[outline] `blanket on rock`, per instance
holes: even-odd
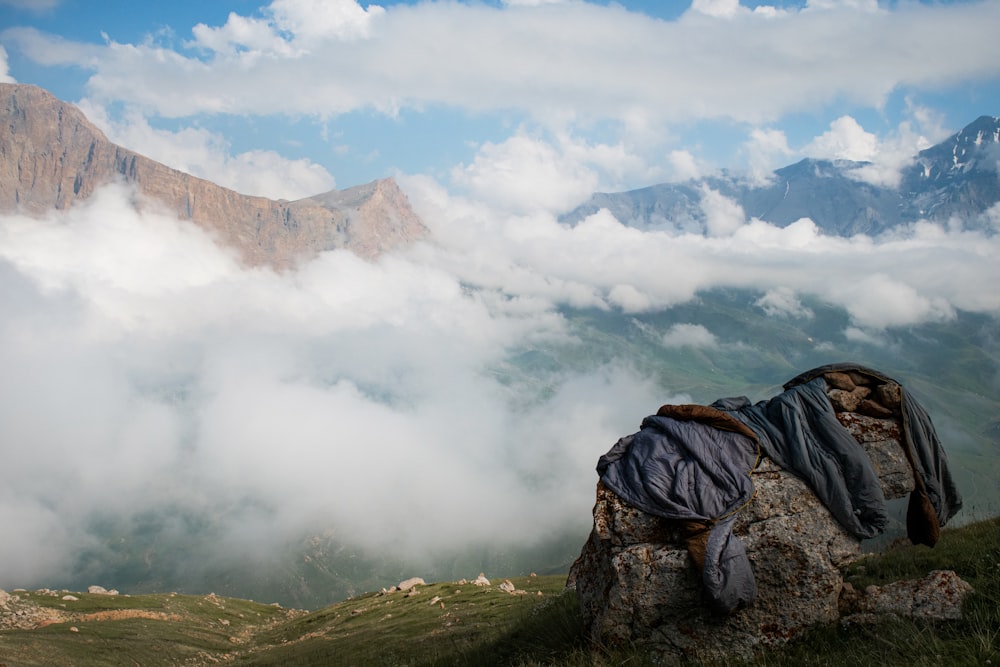
[[[756,599],[756,585],[743,544],[731,533],[736,513],[750,502],[755,492],[751,476],[763,451],[779,465],[803,478],[833,515],[848,530],[860,539],[878,536],[886,527],[888,514],[879,479],[865,450],[839,421],[827,394],[823,373],[851,370],[888,382],[894,382],[877,371],[853,364],[830,364],[802,374],[787,383],[781,395],[753,404],[745,397],[719,399],[710,406],[666,405],[642,421],[639,432],[621,438],[598,462],[597,470],[602,482],[628,504],[650,514],[682,522],[689,550],[702,574],[702,583],[711,608],[726,614]],[[926,412],[909,393],[901,388],[903,444],[917,480],[907,519],[910,540],[934,546],[938,527],[944,525],[961,506],[961,497],[948,470],[947,459]]]

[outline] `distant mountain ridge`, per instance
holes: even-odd
[[[860,170],[870,166],[867,162],[807,159],[774,171],[774,177],[767,185],[752,185],[730,173],[679,183],[665,183],[626,192],[594,194],[589,201],[562,217],[561,221],[574,224],[604,208],[624,224],[641,228],[660,228],[681,231],[702,231],[706,223],[701,201],[709,189],[739,203],[747,217],[757,218],[782,227],[808,216],[827,234],[848,236],[860,233],[875,235],[899,225],[925,219],[942,223],[955,215],[962,218],[967,228],[982,228],[986,223],[977,218],[1000,200],[1000,180],[997,165],[1000,160],[1000,117],[982,116],[944,141],[915,155],[913,164],[903,170],[898,188],[875,185],[859,178]]]
[[[0,211],[21,211],[34,215],[67,207],[90,196],[99,187],[115,180],[135,185],[141,193],[162,203],[182,218],[189,219],[212,233],[222,244],[237,250],[244,261],[251,266],[268,265],[282,270],[326,250],[345,248],[369,259],[425,236],[428,230],[412,210],[406,197],[391,178],[290,202],[242,194],[169,167],[110,142],[75,106],[62,102],[43,89],[29,85],[0,83]]]

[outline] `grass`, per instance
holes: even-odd
[[[439,583],[419,587],[417,594],[368,594],[309,613],[217,596],[160,595],[116,596],[77,594],[78,601],[61,600],[62,594],[19,593],[22,602],[65,615],[64,620],[35,630],[0,630],[0,665],[15,667],[38,665],[166,665],[170,664],[319,665],[473,667],[597,667],[653,665],[653,661],[641,647],[590,647],[583,635],[575,592],[564,590],[564,575],[510,579],[523,594],[510,595],[494,586],[482,589],[471,584]],[[854,564],[845,575],[856,588],[923,576],[935,569],[953,569],[973,587],[960,621],[931,622],[888,617],[872,625],[842,624],[814,628],[779,650],[762,652],[750,661],[712,664],[760,666],[842,665],[883,667],[933,665],[1000,665],[1000,517],[945,531],[935,549],[900,544]]]

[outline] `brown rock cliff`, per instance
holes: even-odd
[[[52,209],[64,209],[89,196],[100,186],[117,180],[134,186],[144,196],[157,201],[183,219],[189,219],[210,232],[222,244],[236,249],[246,264],[286,269],[323,251],[344,247],[369,260],[423,237],[428,232],[392,178],[291,202],[245,195],[169,167],[110,142],[75,106],[62,102],[43,89],[29,85],[0,83],[0,211],[18,211],[39,216]]]

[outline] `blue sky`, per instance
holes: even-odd
[[[62,99],[78,103],[113,140],[174,166],[248,193],[294,198],[394,175],[427,175],[453,192],[494,200],[523,196],[523,206],[566,210],[594,191],[622,190],[705,174],[721,168],[744,170],[756,179],[803,156],[866,159],[881,165],[880,178],[890,182],[897,167],[915,152],[980,116],[1000,111],[1000,51],[992,29],[1000,19],[997,2],[932,3],[817,0],[769,4],[716,0],[611,3],[576,0],[507,0],[488,2],[387,2],[379,4],[310,0],[144,3],[65,0],[0,0],[0,76],[47,88]]]

